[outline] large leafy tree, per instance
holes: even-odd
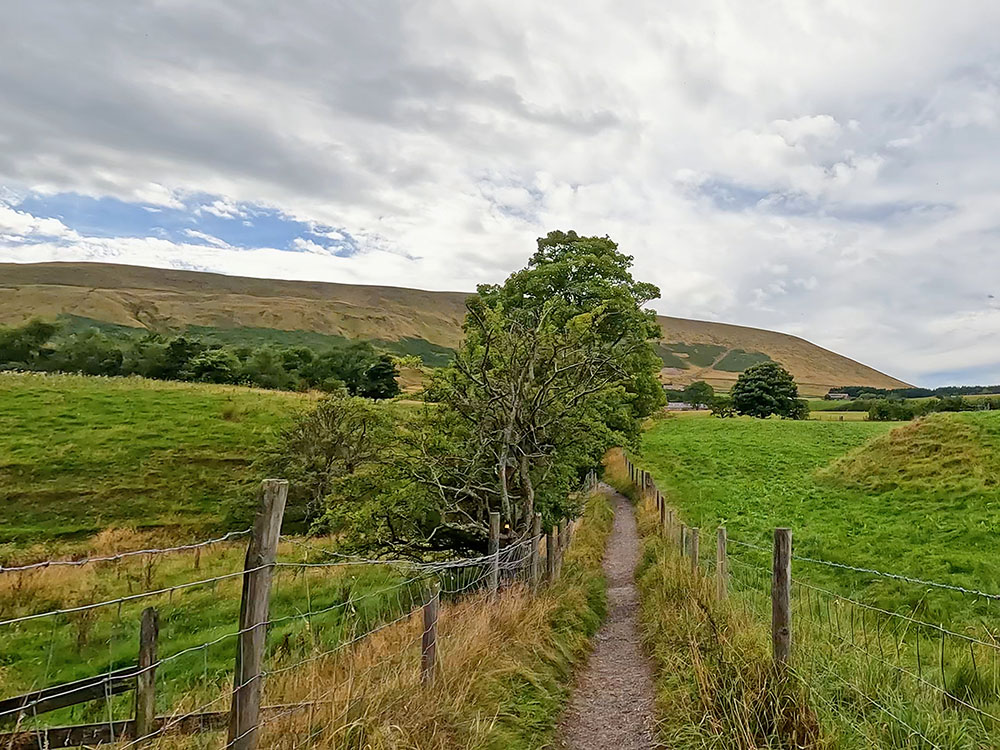
[[[489,511],[499,511],[507,534],[514,539],[528,532],[534,512],[542,512],[547,524],[576,512],[567,499],[587,471],[597,466],[607,447],[636,439],[639,421],[662,404],[664,394],[655,376],[661,364],[650,344],[660,335],[654,314],[642,306],[659,295],[655,286],[635,281],[630,274],[631,260],[607,237],[581,237],[573,232],[553,232],[541,239],[527,266],[499,285],[483,285],[468,302],[463,341],[451,366],[437,373],[429,393],[437,405],[409,435],[408,454],[394,462],[396,476],[380,490],[354,487],[334,515],[353,512],[355,525],[364,522],[366,539],[397,551],[406,546],[479,550],[485,545]],[[386,487],[406,486],[405,497],[385,502]],[[350,499],[365,498],[350,510]],[[401,504],[410,509],[405,517],[399,512]]]
[[[750,367],[740,375],[731,392],[733,406],[738,413],[760,418],[764,418],[774,415],[794,419],[801,419],[808,415],[808,406],[798,398],[798,389],[791,374],[780,365],[774,362],[763,362]]]

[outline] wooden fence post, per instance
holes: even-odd
[[[260,506],[257,512],[245,560],[234,682],[227,747],[237,750],[254,750],[257,746],[262,684],[262,673],[267,623],[269,616],[270,587],[288,488],[288,481],[269,479],[262,481]]]
[[[423,685],[429,685],[434,681],[437,661],[436,655],[437,629],[440,595],[440,583],[435,581],[429,588],[427,600],[423,606],[423,631],[421,641],[421,681]]]
[[[540,512],[534,514],[532,529],[532,546],[530,567],[532,588],[536,591],[539,585],[541,576],[540,565],[540,551],[542,520]]]
[[[727,599],[728,587],[727,533],[725,526],[718,526],[717,531],[716,560],[716,572],[717,598],[721,601]]]
[[[688,528],[686,524],[680,523],[680,553],[682,557],[688,555]]]
[[[134,725],[134,736],[138,744],[143,745],[147,744],[142,739],[154,733],[156,729],[155,722],[155,666],[157,662],[158,614],[154,608],[149,607],[143,610],[141,617],[138,664],[136,687]]]
[[[659,527],[661,535],[666,531],[666,521],[667,513],[665,499],[658,491],[658,496],[660,501],[659,506]]]
[[[676,541],[675,532],[675,511],[671,508],[668,512],[668,524],[667,539],[670,544],[672,544]]]
[[[489,566],[489,577],[488,582],[490,595],[494,596],[497,594],[499,586],[499,547],[500,525],[500,512],[489,512],[489,540],[488,544]]]
[[[698,527],[694,527],[690,530],[691,550],[691,570],[693,574],[697,575],[699,571],[699,557],[700,553],[699,544],[699,538],[700,530]]]
[[[545,536],[545,576],[548,580],[552,584],[556,579],[556,528],[554,525]]]
[[[790,604],[792,531],[787,528],[777,528],[774,532],[772,590],[772,637],[774,665],[783,673],[791,657],[791,609]]]

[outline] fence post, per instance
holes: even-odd
[[[777,528],[774,532],[772,590],[772,638],[774,663],[778,670],[783,672],[790,659],[791,651],[791,610],[790,603],[792,531],[787,528]]]
[[[540,582],[540,551],[539,547],[541,542],[541,527],[542,519],[540,513],[535,513],[532,526],[532,547],[530,567],[532,589],[537,590]]]
[[[158,617],[156,609],[149,607],[143,610],[141,617],[138,663],[138,670],[136,686],[134,728],[134,736],[138,744],[146,745],[142,740],[155,732],[155,665],[157,661]]]
[[[545,565],[549,579],[549,583],[554,583],[558,574],[559,542],[559,527],[553,526],[545,536]]]
[[[699,545],[699,538],[700,530],[698,527],[694,527],[690,530],[691,548],[691,570],[693,574],[697,575],[699,571],[699,556],[700,552]]]
[[[437,622],[438,618],[440,594],[440,583],[435,581],[428,590],[428,598],[423,607],[423,632],[421,640],[421,681],[423,685],[429,685],[434,681],[436,665]]]
[[[288,481],[266,479],[261,484],[261,501],[255,520],[245,560],[234,682],[227,747],[237,750],[253,750],[257,747],[266,629],[269,613],[270,587],[288,488]]]
[[[668,510],[668,523],[667,540],[672,545],[675,540],[675,513],[673,509]]]
[[[728,586],[727,533],[725,526],[718,526],[717,531],[716,560],[716,572],[717,598],[721,601],[727,599]]]
[[[489,578],[488,582],[490,594],[493,596],[497,594],[499,586],[499,547],[500,525],[500,512],[489,512],[489,540],[488,544],[489,566]]]
[[[657,493],[659,500],[659,527],[661,535],[666,531],[666,519],[667,515],[666,508],[665,499],[659,492]]]
[[[682,557],[688,554],[688,528],[685,523],[680,523],[680,554]]]

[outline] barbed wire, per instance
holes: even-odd
[[[995,594],[951,584],[947,584],[909,576],[815,558],[792,554],[791,559],[793,560],[826,566],[909,583],[922,586],[926,586],[984,598],[1000,602],[1000,594]],[[730,538],[729,543],[744,547],[753,549],[770,554],[772,550],[766,547]]]
[[[160,555],[198,549],[217,544],[226,542],[239,537],[248,535],[253,529],[248,528],[243,530],[230,532],[220,537],[195,543],[163,548],[153,548],[129,551],[101,557],[89,557],[78,560],[50,560],[17,566],[4,566],[0,563],[0,574],[20,572],[52,567],[77,567],[106,562],[116,562],[133,556],[152,555]]]

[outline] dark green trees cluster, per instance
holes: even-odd
[[[396,381],[397,370],[391,357],[379,353],[367,342],[357,342],[320,352],[304,347],[287,348],[261,347],[227,347],[186,336],[163,337],[150,333],[139,336],[110,336],[96,329],[64,334],[56,324],[34,320],[18,327],[0,329],[0,369],[13,369],[71,373],[100,376],[138,375],[155,379],[227,384],[243,384],[272,389],[346,391],[351,394],[377,399],[393,397],[400,392]]]
[[[803,400],[799,399],[797,386],[789,372],[775,362],[764,362],[749,367],[739,377],[731,392],[732,407],[737,413],[760,418],[765,418],[774,415],[790,419],[804,419],[808,417],[808,404]]]

